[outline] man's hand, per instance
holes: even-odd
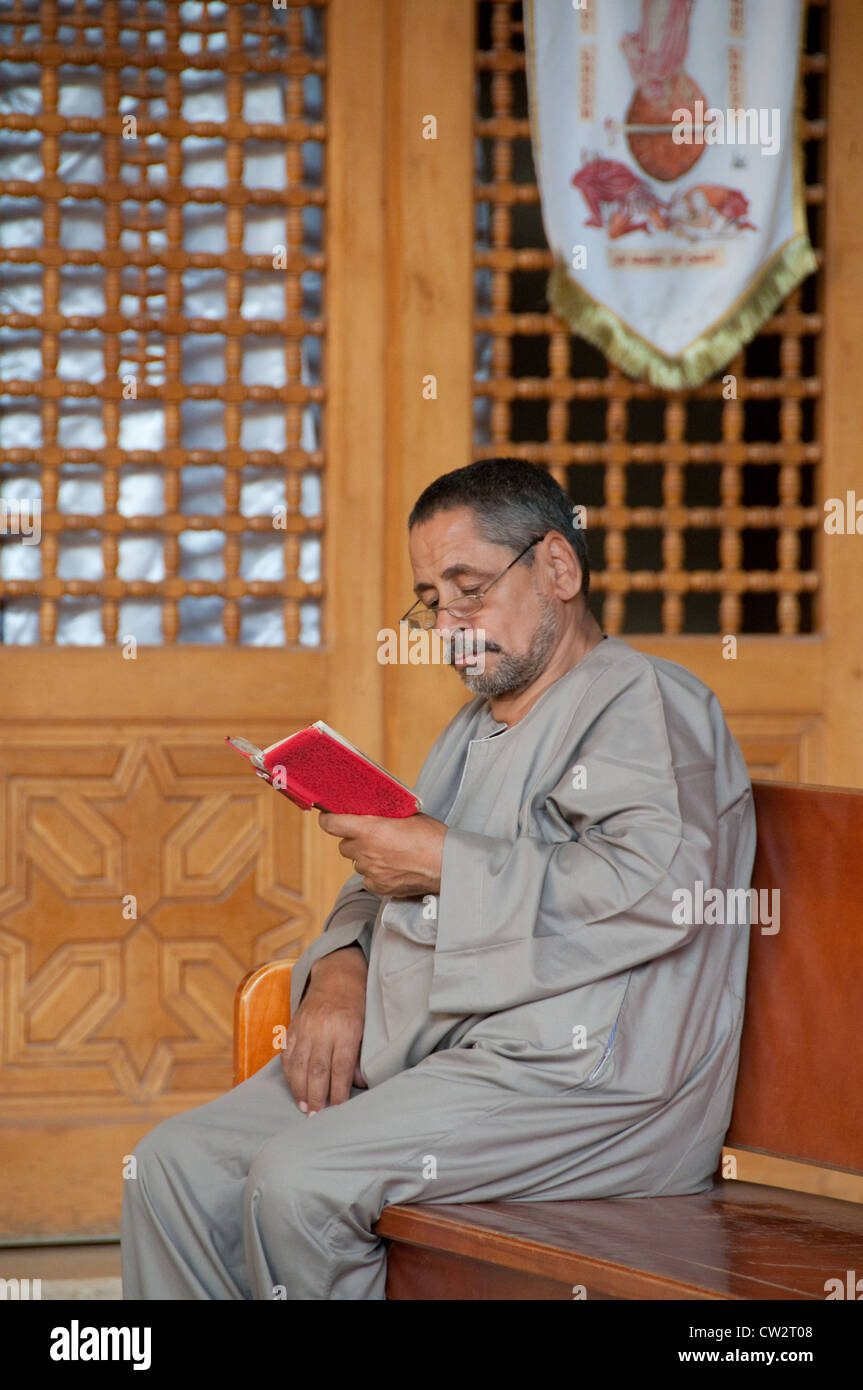
[[[321,812],[318,817],[321,828],[340,839],[339,853],[355,862],[356,871],[363,876],[363,887],[377,895],[398,898],[417,897],[440,892],[444,837],[448,827],[442,822],[422,813],[403,818],[348,815]]]
[[[364,1025],[367,966],[362,948],[355,944],[330,953],[312,964],[306,993],[288,1029],[282,1060],[284,1074],[298,1107],[311,1115],[325,1106],[328,1099],[333,1106],[350,1098],[351,1085],[365,1086],[358,1065]]]

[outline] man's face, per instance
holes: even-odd
[[[436,630],[445,637],[460,630],[466,634],[484,633],[484,671],[472,673],[466,668],[475,663],[475,657],[455,666],[464,684],[471,692],[494,697],[527,689],[546,668],[559,636],[557,606],[550,594],[542,590],[535,565],[516,564],[492,587],[478,612],[462,619],[440,609]],[[417,596],[430,605],[442,605],[487,587],[513,559],[512,550],[485,540],[477,529],[474,514],[468,507],[441,511],[410,529],[409,548]],[[473,651],[481,650],[482,637],[474,637]]]

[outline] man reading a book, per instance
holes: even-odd
[[[462,665],[458,674],[473,696],[435,739],[416,785],[424,810],[411,818],[319,815],[354,867],[321,931],[293,969],[291,1024],[283,1053],[228,1095],[160,1124],[136,1146],[138,1180],[125,1183],[123,1227],[124,1294],[129,1299],[384,1299],[387,1255],[374,1225],[387,1204],[655,1196],[694,1193],[710,1188],[730,1117],[737,1066],[748,952],[748,926],[697,921],[679,905],[697,887],[747,891],[756,847],[752,791],[745,764],[714,694],[688,670],[603,634],[588,608],[589,570],[584,538],[564,490],[543,470],[518,460],[487,460],[447,473],[424,490],[408,520],[416,593],[409,623],[484,635],[483,670]]]

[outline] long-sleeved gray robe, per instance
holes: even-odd
[[[568,1087],[579,1085],[657,1105],[701,1072],[706,1087],[724,1071],[729,1098],[736,1068],[748,953],[748,925],[675,925],[675,889],[748,888],[755,851],[755,821],[749,775],[714,694],[688,670],[607,637],[546,691],[523,719],[510,729],[494,720],[482,696],[463,706],[432,747],[416,785],[425,812],[447,823],[439,899],[381,900],[354,875],[344,886],[321,934],[295,966],[291,1008],[297,1008],[313,961],[337,947],[358,940],[370,964],[361,1070],[370,1087],[415,1064],[433,1050],[460,1045],[515,1059]]]
[[[467,703],[435,742],[416,785],[427,812],[447,823],[440,895],[422,900],[381,900],[351,876],[319,936],[295,966],[291,1007],[297,1009],[314,959],[357,940],[370,961],[361,1066],[369,1087],[309,1118],[298,1110],[277,1057],[231,1093],[157,1125],[136,1147],[137,1179],[124,1184],[123,1269],[125,1298],[384,1299],[387,1255],[373,1228],[384,1206],[392,1203],[634,1197],[693,1193],[709,1187],[732,1110],[748,953],[748,897],[744,925],[682,924],[678,891],[747,890],[756,846],[753,799],[745,764],[714,695],[691,672],[608,637],[548,689],[520,722],[509,729],[493,721],[483,697]]]

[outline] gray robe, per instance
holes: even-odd
[[[308,1118],[290,1095],[278,1056],[227,1095],[157,1125],[136,1147],[137,1180],[124,1183],[123,1268],[125,1298],[294,1299],[384,1299],[387,1253],[374,1227],[386,1204],[681,1195],[710,1187],[731,1113],[743,1009],[749,923],[732,925],[679,921],[678,890],[747,889],[756,845],[752,793],[744,762],[713,694],[691,672],[608,637],[548,689],[511,730],[493,720],[483,697],[466,704],[434,743],[416,785],[429,813],[447,823],[440,894],[411,900],[378,899],[355,875],[345,884],[319,938],[304,953],[293,972],[292,1009],[297,1010],[314,959],[357,940],[370,961],[361,1065],[368,1087]]]
[[[749,925],[681,923],[678,890],[748,888],[755,851],[755,823],[750,778],[715,695],[688,670],[608,636],[546,691],[523,719],[510,729],[493,719],[485,696],[465,704],[432,746],[415,787],[426,812],[447,824],[439,898],[380,899],[354,874],[343,887],[320,935],[293,970],[292,1009],[298,1008],[313,961],[339,947],[358,941],[370,963],[361,1071],[372,1088],[436,1050],[460,1046],[515,1060],[556,1084],[654,1105],[701,1079],[723,1077],[731,1095],[736,1070],[747,966]]]

